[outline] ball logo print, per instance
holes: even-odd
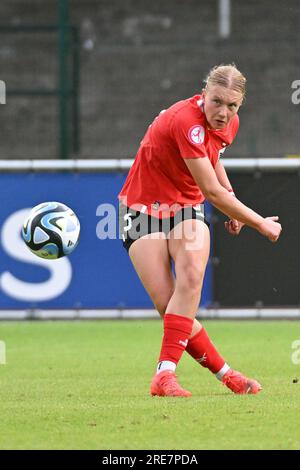
[[[204,137],[205,133],[204,128],[200,125],[194,125],[189,131],[188,135],[191,142],[195,144],[202,144],[204,141]]]
[[[70,254],[75,248],[79,242],[80,228],[79,220],[72,210],[67,206],[58,202],[47,202],[39,204],[32,209],[24,222],[22,230],[22,237],[28,248],[36,255],[42,258],[49,259],[57,259]]]

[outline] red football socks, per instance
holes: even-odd
[[[194,336],[190,339],[186,348],[186,351],[202,366],[209,369],[212,373],[217,374],[223,367],[225,363],[224,359],[222,358],[209,338],[206,331],[203,326],[202,329]]]
[[[189,338],[191,334],[194,320],[185,316],[177,315],[170,313],[164,314],[164,333],[160,355],[159,362],[164,361],[169,361],[177,364],[186,348]]]

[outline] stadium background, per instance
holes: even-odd
[[[297,0],[274,2],[270,0],[231,1],[231,31],[228,37],[220,37],[218,2],[195,0],[158,2],[130,0],[122,1],[71,0],[67,2],[19,0],[1,2],[0,48],[1,76],[6,85],[6,105],[1,105],[0,184],[1,205],[0,212],[1,237],[0,250],[0,315],[12,318],[19,309],[34,317],[36,309],[83,309],[115,309],[113,315],[121,316],[124,308],[144,309],[152,307],[118,240],[98,240],[96,233],[98,221],[97,208],[102,203],[115,203],[127,170],[87,171],[51,171],[51,163],[47,162],[48,171],[27,170],[33,166],[28,160],[81,160],[132,159],[145,130],[157,113],[179,99],[198,93],[209,69],[216,64],[234,61],[248,78],[247,100],[240,113],[241,125],[238,137],[226,154],[227,158],[275,158],[288,160],[299,155],[299,106],[292,102],[292,82],[299,79],[299,36],[300,6]],[[279,214],[285,230],[279,242],[274,246],[247,228],[238,239],[231,239],[223,230],[224,217],[215,211],[212,216],[213,244],[203,302],[207,314],[220,308],[254,308],[257,316],[265,306],[281,314],[283,307],[293,308],[293,315],[299,316],[299,174],[299,165],[289,172],[228,170],[238,198],[265,215]],[[83,228],[81,244],[70,259],[72,277],[64,292],[50,298],[37,292],[41,283],[60,282],[46,265],[42,267],[23,261],[22,254],[15,256],[21,246],[16,238],[20,216],[7,225],[9,217],[46,199],[60,199],[74,208],[81,218]],[[25,292],[32,288],[32,296],[18,296],[20,284]],[[69,3],[69,14],[64,8]],[[49,284],[42,287],[46,293]]]
[[[164,454],[194,453],[202,463],[201,449],[299,449],[299,387],[300,383],[299,294],[299,128],[300,96],[299,42],[300,0],[163,0],[2,0],[0,4],[0,315],[0,434],[0,449],[95,449],[82,457],[86,460],[104,455],[130,455],[120,450],[161,449]],[[199,316],[210,337],[230,367],[258,380],[264,388],[258,395],[236,396],[185,353],[178,367],[180,383],[194,394],[187,400],[149,396],[149,384],[155,370],[162,334],[162,323],[144,317],[158,318],[118,239],[105,239],[105,229],[114,235],[115,226],[105,226],[106,209],[116,218],[116,198],[145,130],[156,114],[177,100],[198,93],[207,72],[213,65],[234,61],[248,77],[247,101],[240,111],[241,125],[238,137],[223,159],[238,197],[264,215],[279,214],[284,230],[277,244],[272,244],[248,228],[235,239],[224,232],[224,216],[217,211],[211,211],[212,249]],[[54,198],[71,206],[80,218],[82,230],[81,242],[72,255],[51,263],[31,255],[20,238],[20,227],[29,207]],[[226,32],[226,15],[220,15],[219,6],[231,3],[230,30]],[[42,455],[22,452],[21,460]],[[41,318],[61,321],[30,321]]]

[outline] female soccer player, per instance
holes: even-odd
[[[208,75],[205,88],[201,94],[178,102],[160,113],[149,127],[142,141],[135,160],[120,194],[120,229],[123,242],[138,275],[164,322],[164,334],[156,373],[153,378],[150,390],[151,395],[188,397],[192,394],[180,386],[175,375],[176,366],[185,350],[197,361],[212,372],[225,385],[236,394],[259,393],[262,387],[259,383],[230,368],[211,342],[205,329],[195,318],[199,305],[203,279],[209,255],[210,241],[209,229],[205,219],[203,203],[205,199],[230,218],[225,227],[230,234],[238,235],[244,224],[252,228],[273,242],[277,242],[282,229],[277,216],[263,218],[246,206],[235,197],[225,170],[219,157],[235,138],[239,125],[238,111],[245,95],[246,79],[234,65],[221,65],[213,68]],[[174,264],[176,278],[172,275],[171,260]]]

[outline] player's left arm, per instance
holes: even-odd
[[[233,192],[233,190],[230,182],[223,164],[220,159],[219,159],[215,167],[215,170],[217,178],[220,184],[226,189],[231,192]]]
[[[232,188],[232,186],[227,175],[227,173],[222,162],[219,160],[216,165],[215,168],[216,175],[219,182],[222,186],[230,192],[234,197],[234,192]],[[239,235],[240,232],[242,228],[245,224],[235,219],[229,219],[231,220],[225,222],[224,224],[227,231],[232,235]]]

